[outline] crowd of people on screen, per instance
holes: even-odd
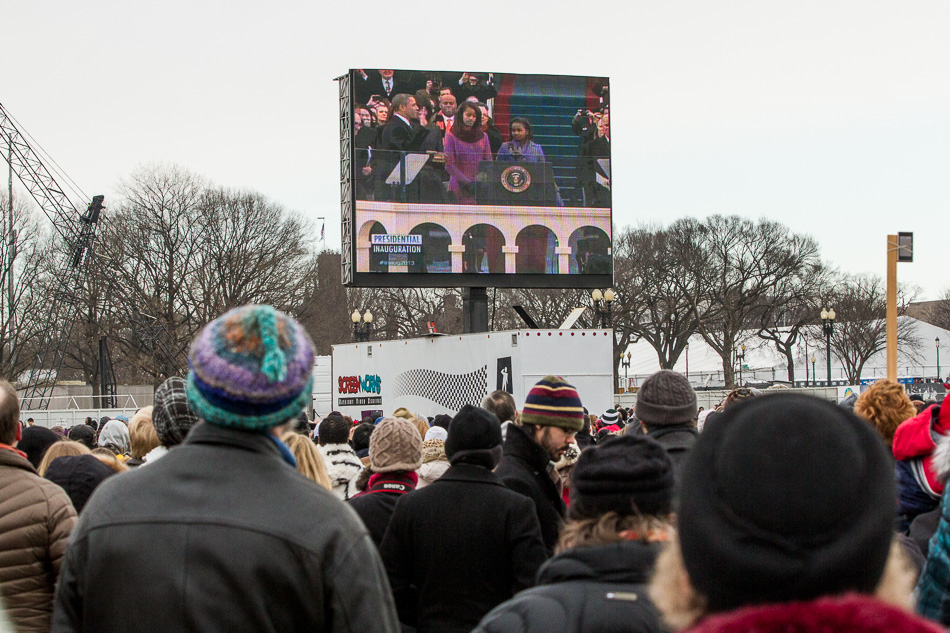
[[[479,163],[492,160],[543,163],[547,161],[544,151],[536,141],[530,119],[514,113],[508,124],[507,135],[496,126],[489,103],[498,94],[493,75],[468,72],[445,78],[439,73],[412,73],[408,79],[397,78],[392,70],[359,71],[355,75],[353,92],[356,102],[353,110],[355,158],[357,165],[356,193],[359,200],[398,200],[392,184],[394,171],[399,165],[403,152],[430,154],[432,159],[424,164],[414,182],[413,200],[474,204]],[[598,112],[581,112],[569,122],[572,130],[581,139],[577,164],[577,204],[597,201],[594,160],[610,156],[609,103],[604,98]],[[564,203],[556,186],[555,204],[561,207]]]

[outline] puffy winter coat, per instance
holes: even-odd
[[[944,484],[937,476],[933,468],[933,455],[936,445],[936,440],[950,432],[950,406],[934,405],[899,425],[895,433],[891,450],[896,460],[895,471],[898,494],[898,526],[900,531],[906,533],[910,524],[917,515],[931,511],[936,507],[943,492]]]
[[[45,632],[50,630],[55,585],[70,533],[76,521],[76,513],[64,489],[38,475],[27,459],[9,448],[0,448],[0,594],[3,598],[3,606],[19,633]]]
[[[617,544],[575,548],[561,553],[550,560],[538,571],[538,586],[520,593],[487,614],[473,633],[660,633],[665,630],[657,610],[647,596],[647,586],[659,549],[659,545],[627,540]]]

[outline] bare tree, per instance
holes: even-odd
[[[654,227],[628,228],[616,235],[614,242],[614,287],[618,295],[618,307],[614,319],[614,326],[617,339],[617,361],[630,343],[643,338],[656,350],[661,369],[669,369],[673,367],[698,325],[697,312],[694,308],[698,282],[687,265],[689,254],[685,249],[696,248],[696,241],[685,234],[693,225],[687,221],[677,226],[678,234]]]
[[[859,384],[865,363],[873,356],[886,348],[886,292],[884,284],[880,277],[869,275],[846,275],[834,284],[835,294],[832,302],[836,315],[831,340],[832,353],[842,364],[846,377],[850,384]],[[909,358],[914,358],[921,344],[916,332],[915,321],[901,317],[898,321],[897,333],[898,345]],[[905,293],[904,300],[909,301]]]
[[[18,375],[30,368],[33,355],[46,335],[41,330],[44,316],[49,312],[54,285],[62,273],[53,268],[52,263],[60,261],[55,255],[56,242],[44,228],[45,224],[31,205],[14,196],[13,211],[13,231],[9,226],[9,199],[0,200],[0,214],[4,219],[3,225],[5,230],[0,245],[0,377],[15,383]],[[12,303],[9,288],[11,264],[13,268],[13,282]]]
[[[950,287],[944,291],[939,300],[935,301],[931,307],[929,307],[926,317],[927,322],[941,328],[950,330]]]
[[[285,311],[292,312],[299,308],[314,278],[316,263],[313,246],[313,228],[298,215],[287,211],[256,193],[216,189],[207,191],[200,197],[192,283],[186,286],[186,294],[195,311],[194,316],[200,324],[208,322],[229,309],[250,303],[268,304]]]
[[[824,305],[823,297],[827,295],[831,271],[817,260],[807,262],[800,270],[789,275],[779,283],[768,297],[764,297],[757,335],[772,344],[777,351],[785,357],[788,381],[794,383],[795,367],[795,358],[794,353],[799,343],[807,333],[807,328],[816,323],[820,312],[820,306]]]
[[[742,332],[756,327],[761,321],[766,299],[772,297],[785,280],[818,260],[818,246],[811,237],[795,234],[779,223],[764,219],[755,222],[736,216],[711,216],[701,226],[698,237],[699,248],[690,251],[688,270],[696,285],[694,310],[697,314],[698,330],[708,345],[718,353],[722,360],[724,378],[727,385],[735,385],[734,366],[736,345]]]

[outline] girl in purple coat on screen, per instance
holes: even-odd
[[[492,156],[488,138],[481,128],[481,112],[475,104],[470,102],[463,102],[456,113],[454,124],[446,134],[444,140],[444,151],[446,159],[446,168],[450,176],[448,188],[450,195],[455,197],[460,204],[475,204],[475,183],[478,171],[478,162],[483,161],[492,161]]]
[[[521,117],[514,117],[509,124],[511,141],[504,143],[498,150],[496,161],[519,161],[539,163],[546,163],[546,158],[540,145],[533,140],[533,133],[531,125],[528,119]],[[563,202],[558,189],[555,183],[555,206],[563,206]]]

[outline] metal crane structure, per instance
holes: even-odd
[[[94,195],[84,211],[80,212],[61,186],[57,182],[8,111],[0,104],[0,145],[12,168],[51,222],[58,236],[62,241],[59,283],[52,296],[40,346],[34,356],[22,402],[26,409],[48,409],[53,389],[64,359],[73,327],[78,318],[83,292],[88,282],[89,263],[92,258],[104,196]],[[100,357],[101,392],[105,401],[102,406],[115,406],[115,375],[106,353],[106,358]],[[107,348],[103,339],[99,342],[101,351]]]

